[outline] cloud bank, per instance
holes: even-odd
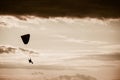
[[[59,75],[58,77],[51,77],[49,78],[46,76],[44,78],[39,78],[44,80],[98,80],[95,77],[89,76],[88,75],[84,75],[84,74],[75,74],[75,75]],[[31,76],[30,79],[26,77],[19,77],[17,76],[17,78],[16,77],[15,78],[13,77],[12,78],[10,77],[10,78],[9,77],[4,77],[2,76],[0,77],[0,80],[20,80],[20,79],[29,79],[29,80],[33,80],[33,78]],[[39,77],[36,78],[35,76],[34,79],[38,80]],[[18,78],[20,78],[18,79]],[[31,75],[32,76],[32,75]],[[14,79],[13,78],[14,78]]]
[[[110,1],[106,0],[51,0],[53,1],[49,0],[19,0],[21,1],[17,0],[1,0],[0,3],[0,14],[3,15],[7,14],[8,15],[34,15],[42,17],[80,17],[78,18],[84,17],[88,17],[105,18],[120,18],[120,9],[119,11],[120,4],[119,6],[120,1],[118,0],[108,0]]]

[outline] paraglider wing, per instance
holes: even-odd
[[[24,34],[26,35],[22,35],[21,37],[24,44],[28,44],[30,38],[30,34]]]

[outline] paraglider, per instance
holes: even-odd
[[[21,38],[24,44],[27,45],[30,39],[30,34],[24,34],[26,35],[22,35]],[[27,60],[29,61],[29,63],[33,64],[33,62],[31,58]]]

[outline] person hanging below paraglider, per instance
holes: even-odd
[[[22,35],[21,38],[24,44],[27,45],[29,41],[30,37],[30,34],[24,34],[26,35]],[[27,60],[29,61],[29,63],[33,64],[33,62],[31,58]]]
[[[33,64],[33,61],[30,59],[32,58],[28,59],[29,63]]]

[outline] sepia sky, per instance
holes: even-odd
[[[97,80],[119,80],[120,70],[119,65],[120,67],[120,11],[119,6],[120,0],[0,0],[0,70],[4,71],[0,73],[0,79],[4,79],[2,75],[6,75],[11,80],[21,77],[22,79],[21,74],[24,73],[25,75],[23,78],[26,79],[26,74],[29,78],[33,79],[36,75],[34,77],[33,73],[36,73],[35,69],[40,70],[44,70],[46,71],[39,71],[45,73],[52,75],[50,79],[45,79],[50,80],[56,75],[56,72],[59,72],[58,70],[64,71],[67,75],[70,73],[74,74],[79,73],[84,75],[89,75],[93,76]],[[23,44],[20,36],[24,34],[30,34],[30,40],[27,45]],[[28,63],[28,57],[31,57],[35,64],[32,65]],[[52,70],[56,70],[55,72],[51,74]],[[92,80],[90,77],[84,79]],[[19,72],[15,71],[20,68]],[[36,79],[41,76],[37,75]],[[14,68],[13,72],[11,68]],[[43,75],[43,80],[45,80]],[[9,68],[10,73],[8,71]],[[11,76],[9,74],[12,73]],[[61,74],[59,73],[59,77]],[[75,71],[72,70],[75,69]],[[70,71],[65,70],[71,70]],[[16,76],[16,78],[13,77]],[[28,69],[29,66],[29,71]],[[65,79],[68,80],[70,79]],[[80,79],[81,80],[81,76]]]
[[[91,54],[96,53],[94,54],[103,53],[119,53],[120,49],[120,35],[119,37],[120,29],[120,17],[119,12],[120,14],[119,7],[119,1],[117,0],[87,0],[57,0],[20,0],[22,1],[16,0],[1,0],[0,3],[0,45],[9,45],[19,47],[28,48],[37,50],[41,52],[56,53],[69,53]],[[30,41],[28,45],[24,45],[20,37],[20,36],[24,34],[28,34],[28,32],[31,36]]]
[[[15,16],[11,15],[1,15],[0,18],[0,68],[2,71],[0,74],[2,77],[14,80],[17,78],[26,79],[27,77],[31,78],[38,79],[38,77],[45,77],[37,74],[34,77],[33,73],[43,72],[47,78],[48,78],[47,74],[49,74],[53,75],[49,77],[54,78],[56,75],[58,72],[60,77],[63,73],[61,75],[60,71],[62,71],[68,75],[69,74],[78,74],[89,75],[93,77],[97,80],[119,80],[120,70],[119,65],[120,67],[120,35],[119,37],[120,29],[120,19],[109,19],[85,18],[71,18],[63,17],[47,18],[43,18],[35,16],[19,16],[19,18]],[[28,32],[31,36],[28,45],[24,45],[22,41],[20,36],[24,34],[28,34]],[[27,60],[30,56],[34,62],[34,64],[33,65],[29,64]],[[32,52],[28,50],[32,50],[38,53],[36,55],[33,51],[33,54],[26,54],[25,50],[21,51],[22,50],[21,48],[25,49],[28,53]],[[51,70],[52,71],[54,71],[55,69],[56,71],[51,74]],[[14,53],[14,49],[15,51],[14,55],[12,52],[12,49]],[[89,76],[86,80],[90,80]],[[46,70],[44,71],[39,71],[41,70]],[[21,70],[16,70],[16,69],[20,69]],[[50,72],[46,72],[46,71],[50,71]],[[95,74],[99,72],[99,74]],[[16,76],[16,78],[13,77]],[[6,75],[5,77],[3,76]]]

